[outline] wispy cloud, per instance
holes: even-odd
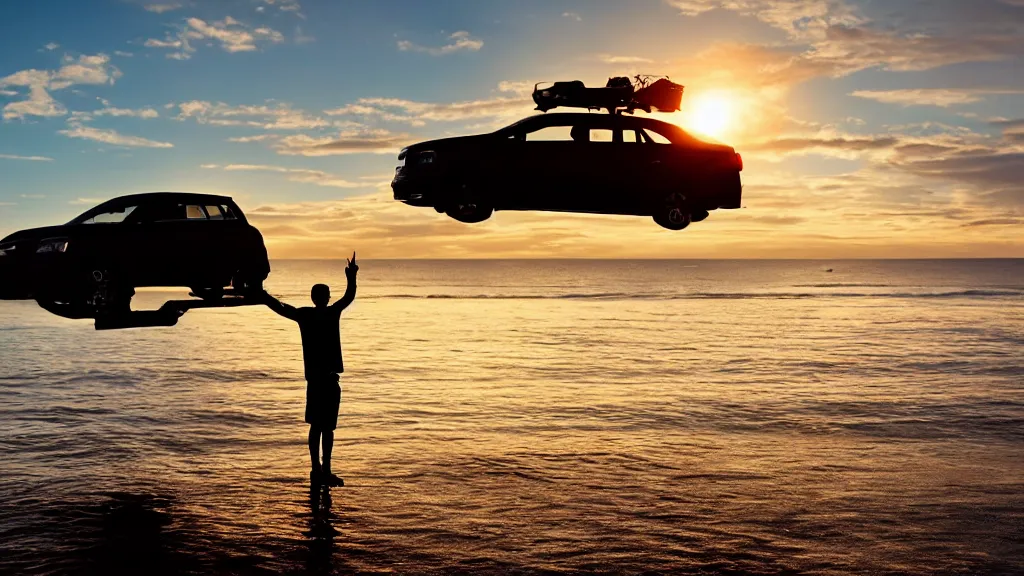
[[[599,61],[609,64],[636,64],[653,63],[652,59],[642,57],[621,55],[602,54],[598,56]]]
[[[1024,89],[1005,89],[993,88],[989,89],[980,88],[976,89],[905,89],[878,91],[866,90],[852,91],[851,96],[874,100],[879,102],[907,106],[925,106],[948,107],[976,103],[982,101],[987,95],[1008,94],[1024,94]]]
[[[449,122],[475,119],[512,117],[529,112],[532,107],[531,101],[524,97],[500,97],[491,99],[440,103],[419,102],[394,98],[363,98],[350,105],[324,111],[328,116],[376,116],[388,121],[403,122],[419,127],[429,122]],[[510,90],[519,90],[518,86],[507,85]]]
[[[315,137],[304,135],[298,135],[288,136],[280,139],[276,147],[277,153],[285,155],[322,156],[356,154],[396,154],[404,146],[414,141],[411,136],[404,134],[394,134],[384,130],[375,131],[356,131],[342,132],[339,136]]]
[[[65,89],[74,85],[89,84],[93,85],[112,84],[122,75],[121,71],[110,63],[110,57],[102,53],[94,55],[65,56],[60,67],[55,70],[45,70],[31,69],[19,71],[0,79],[0,88],[15,87],[27,89],[27,99],[6,104],[2,113],[4,120],[24,119],[30,116],[45,117],[61,116],[67,113],[66,108],[51,96],[50,91]]]
[[[173,143],[152,140],[136,136],[123,135],[112,129],[101,129],[71,121],[67,129],[57,132],[70,138],[84,139],[117,146],[126,147],[159,148],[173,148]]]
[[[431,47],[419,45],[407,40],[401,40],[397,42],[398,50],[403,51],[421,52],[436,56],[441,56],[450,54],[461,51],[478,51],[483,47],[484,43],[482,40],[472,37],[468,31],[457,31],[449,36],[450,43],[439,47]]]
[[[13,160],[36,161],[48,162],[53,161],[53,158],[42,156],[27,156],[7,154],[0,154],[0,159]],[[21,196],[24,198],[27,196],[23,195]]]
[[[163,39],[151,38],[143,42],[146,47],[172,50],[166,54],[167,58],[182,60],[190,59],[196,50],[192,43],[196,41],[206,40],[218,43],[223,50],[232,53],[256,51],[260,43],[278,44],[284,41],[284,34],[265,26],[253,28],[227,15],[223,20],[208,22],[196,17],[186,18],[184,26],[175,31],[168,33]]]
[[[182,4],[173,2],[171,3],[160,3],[148,4],[144,6],[145,10],[159,14],[176,10],[182,8]]]
[[[289,104],[270,101],[262,105],[242,105],[234,106],[221,102],[215,103],[195,100],[177,104],[178,111],[177,120],[195,119],[198,123],[222,126],[242,126],[255,127],[270,130],[296,130],[322,128],[332,126],[332,122],[293,108]]]
[[[269,172],[284,174],[289,181],[312,184],[319,186],[339,188],[366,188],[374,185],[366,182],[354,182],[346,180],[339,176],[318,170],[286,167],[270,165],[242,164],[229,164],[221,166],[216,164],[204,164],[200,167],[207,169],[221,169],[225,171],[246,171]]]
[[[579,13],[570,11],[562,13],[562,17],[578,22],[583,22],[583,17]]]

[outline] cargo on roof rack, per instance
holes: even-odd
[[[647,75],[637,75],[632,82],[628,77],[614,77],[609,79],[605,87],[597,88],[587,88],[582,81],[556,82],[546,88],[541,88],[541,83],[536,84],[533,97],[539,111],[546,112],[557,107],[571,107],[595,110],[605,110],[614,114],[624,112],[632,114],[635,110],[669,112],[679,111],[684,86],[674,83],[666,77],[655,77]]]

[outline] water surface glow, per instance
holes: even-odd
[[[0,571],[42,573],[146,569],[150,573],[258,572],[539,573],[566,571],[630,572],[1011,573],[1024,571],[1024,463],[1024,260],[887,262],[567,261],[428,262],[368,261],[362,264],[359,298],[342,320],[346,370],[335,466],[348,483],[325,500],[308,492],[301,357],[298,328],[263,307],[189,312],[175,328],[95,333],[89,323],[56,319],[27,302],[0,302],[0,447],[4,455],[0,497]],[[275,261],[268,289],[292,304],[306,304],[310,285],[325,280],[341,295],[345,262]],[[139,307],[157,306],[168,293],[146,290],[137,297]]]

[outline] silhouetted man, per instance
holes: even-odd
[[[356,292],[356,277],[358,270],[355,251],[345,271],[347,278],[347,289],[342,298],[330,306],[330,288],[323,284],[314,285],[311,290],[311,298],[315,306],[298,308],[282,303],[263,291],[264,303],[275,312],[298,323],[300,328],[303,350],[305,377],[307,381],[305,421],[310,425],[308,443],[312,466],[310,481],[315,484],[323,483],[329,486],[344,486],[343,480],[331,472],[331,456],[340,403],[340,373],[344,372],[340,339],[340,313],[353,302]],[[318,457],[322,437],[323,465]]]

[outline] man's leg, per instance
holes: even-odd
[[[323,470],[325,474],[331,474],[331,457],[333,448],[334,432],[335,431],[326,429],[322,431]]]
[[[321,434],[321,430],[316,425],[310,425],[308,437],[308,445],[311,462],[311,468],[313,472],[320,473],[321,469],[319,454],[319,447]],[[329,460],[329,454],[325,453],[325,461]]]

